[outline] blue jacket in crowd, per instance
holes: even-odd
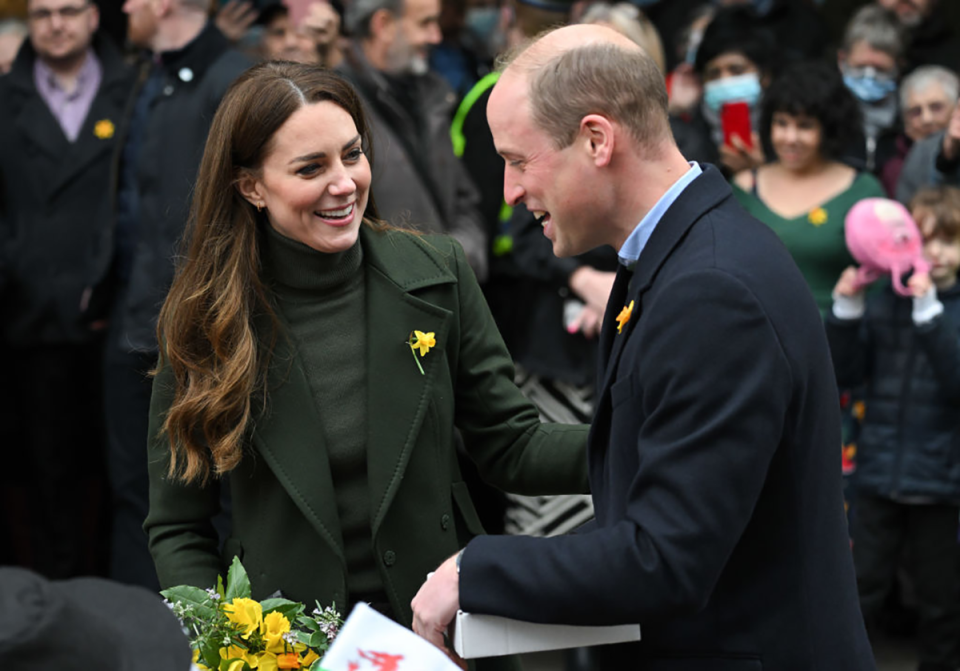
[[[960,503],[960,287],[959,283],[937,295],[944,306],[944,313],[928,323],[917,327],[912,320],[912,299],[897,296],[889,286],[868,299],[865,317],[855,320],[841,320],[831,314],[827,317],[826,328],[836,368],[838,384],[842,387],[856,387],[865,383],[866,410],[858,443],[856,480],[858,491],[904,501],[948,503]]]

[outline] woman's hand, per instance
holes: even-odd
[[[719,151],[721,164],[734,174],[746,170],[753,170],[763,165],[765,159],[759,136],[755,133],[751,133],[752,148],[748,146],[738,135],[731,136],[732,147],[725,143],[720,146]]]
[[[843,296],[852,298],[861,297],[864,293],[864,289],[860,287],[857,278],[857,268],[853,266],[849,266],[842,273],[833,291],[833,296]]]

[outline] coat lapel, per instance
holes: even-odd
[[[706,165],[702,174],[683,190],[662,216],[641,253],[631,280],[630,273],[620,268],[604,318],[601,345],[601,361],[604,367],[598,397],[598,408],[616,378],[615,372],[623,348],[642,316],[642,297],[652,284],[660,269],[696,221],[708,211],[733,194],[730,187],[716,168]],[[629,304],[632,299],[634,303],[633,312],[629,321],[618,334],[615,318],[623,307]]]
[[[16,125],[19,133],[42,151],[54,158],[60,157],[65,158],[65,154],[70,146],[63,131],[58,122],[40,95],[34,90],[32,95],[27,96],[16,120]]]
[[[253,438],[258,450],[278,480],[316,531],[345,564],[343,542],[331,472],[321,424],[312,393],[299,358],[287,337],[281,334],[274,347],[269,378],[268,407],[255,424]]]
[[[371,516],[372,532],[375,537],[399,486],[423,422],[432,394],[437,393],[436,380],[441,368],[447,364],[445,353],[452,315],[450,311],[418,297],[413,292],[433,285],[457,282],[456,278],[450,270],[437,264],[410,234],[400,233],[385,235],[364,231],[362,239],[367,266],[366,283],[367,309],[368,479],[371,496]],[[415,355],[424,370],[422,375],[408,343],[409,335],[416,330],[435,333],[436,346],[424,356]]]
[[[112,151],[115,142],[114,138],[120,119],[111,116],[111,110],[117,108],[104,93],[105,81],[92,103],[77,139],[72,143],[65,144],[67,154],[59,171],[55,174],[51,184],[50,198],[53,198],[59,190],[66,186],[92,162],[105,153]]]

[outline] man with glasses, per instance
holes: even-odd
[[[6,359],[0,379],[0,392],[8,418],[0,430],[7,475],[0,487],[5,489],[3,509],[20,532],[15,561],[29,565],[53,579],[103,571],[96,558],[103,541],[98,505],[103,478],[100,370],[101,335],[82,320],[82,306],[91,273],[103,260],[97,243],[110,220],[110,174],[115,135],[133,80],[118,50],[97,32],[100,13],[88,0],[28,0],[28,38],[18,52],[10,73],[0,79],[0,284],[0,345]]]

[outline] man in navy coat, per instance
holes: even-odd
[[[600,648],[604,669],[685,670],[858,670],[875,668],[858,604],[841,494],[839,409],[831,361],[819,313],[798,269],[773,233],[738,207],[718,170],[688,163],[677,149],[669,130],[664,80],[647,55],[612,31],[594,26],[571,26],[548,34],[513,59],[492,93],[487,111],[497,150],[506,160],[505,199],[511,205],[522,202],[539,217],[558,257],[571,256],[605,244],[617,249],[621,262],[601,333],[599,399],[587,454],[597,521],[591,529],[556,538],[478,537],[439,567],[413,600],[415,631],[438,644],[457,609],[538,622],[590,625],[641,623],[641,643]]]

